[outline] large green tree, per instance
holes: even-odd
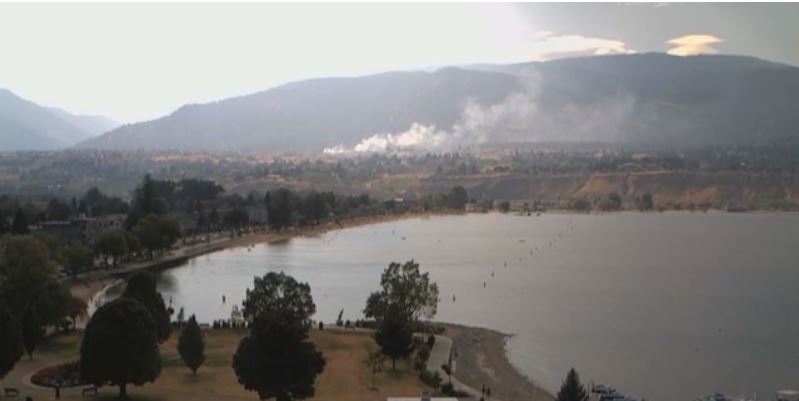
[[[11,226],[11,230],[12,234],[19,235],[24,235],[30,233],[28,220],[24,212],[20,208],[15,215]]]
[[[383,273],[381,277],[381,283],[382,291],[374,292],[369,296],[364,313],[367,318],[373,318],[379,321],[390,306],[396,307],[400,313],[403,313],[408,321],[415,322],[422,318],[431,318],[435,316],[439,299],[438,285],[430,281],[429,274],[420,272],[419,265],[413,259],[402,264],[391,262],[388,268]]]
[[[466,204],[468,200],[468,196],[466,190],[461,186],[456,186],[451,189],[446,198],[448,205],[453,209],[460,210],[464,209]]]
[[[253,289],[247,289],[242,311],[244,317],[252,321],[261,314],[267,312],[278,313],[294,322],[298,322],[303,327],[310,328],[310,318],[316,311],[310,288],[307,283],[299,283],[292,277],[283,273],[270,272],[261,277],[255,277]]]
[[[177,347],[180,355],[186,366],[196,375],[197,370],[205,360],[205,342],[200,328],[194,315],[192,315],[183,329],[179,338]]]
[[[267,273],[263,278],[255,278],[254,290],[248,290],[243,307],[244,314],[251,322],[251,330],[249,335],[241,340],[233,360],[233,366],[239,381],[246,389],[257,392],[261,399],[274,398],[278,401],[286,401],[302,399],[313,396],[315,391],[315,379],[324,369],[325,361],[322,355],[308,339],[308,332],[310,328],[310,317],[316,312],[308,283],[299,283],[291,277],[281,273]]]
[[[80,244],[72,244],[67,246],[61,251],[68,271],[74,276],[92,267],[94,260],[94,255],[90,247]]]
[[[76,326],[77,317],[78,318],[87,314],[88,303],[82,299],[74,296],[70,296],[67,300],[65,304],[65,312],[66,316],[70,318],[73,325],[73,330]]]
[[[23,346],[21,336],[21,329],[18,322],[4,304],[0,303],[0,379],[10,372],[23,353]]]
[[[177,240],[180,236],[180,227],[177,221],[171,216],[148,215],[137,223],[132,230],[135,235],[139,239],[140,245],[148,251],[150,258],[153,257],[154,252],[170,248]]]
[[[392,370],[396,369],[396,359],[409,357],[413,349],[413,326],[409,320],[407,315],[397,307],[391,304],[384,312],[382,318],[378,321],[378,325],[374,335],[377,343],[381,348],[382,352],[388,357],[392,359]]]
[[[104,264],[108,267],[108,259],[112,259],[112,264],[116,265],[121,257],[125,255],[128,251],[128,246],[125,233],[121,230],[114,230],[105,232],[99,235],[95,241],[94,246],[95,252],[103,257]]]
[[[161,373],[161,360],[158,347],[156,325],[150,314],[142,304],[135,300],[123,297],[105,304],[96,311],[87,325],[82,341],[80,353],[80,377],[87,382],[97,385],[111,384],[119,387],[119,395],[121,399],[127,399],[127,384],[142,385],[148,382],[153,382]]]
[[[0,239],[0,297],[14,316],[21,317],[26,310],[33,309],[44,326],[58,324],[65,315],[64,305],[69,295],[69,291],[55,279],[55,265],[51,259],[48,247],[38,239],[30,236],[11,236]]]
[[[568,373],[566,378],[557,394],[556,401],[588,401],[588,394],[584,387],[580,381],[579,374],[572,368]]]
[[[25,350],[32,361],[33,358],[33,352],[44,336],[45,332],[41,322],[38,317],[34,309],[28,308],[22,316],[21,323],[22,335],[22,339]]]
[[[278,230],[292,226],[294,223],[294,214],[297,208],[298,202],[296,195],[286,188],[281,188],[274,191],[270,191],[265,194],[264,200],[267,210],[267,220],[269,227]]]
[[[166,307],[162,296],[157,290],[157,283],[155,278],[151,273],[145,272],[138,272],[129,278],[122,297],[134,299],[141,303],[148,311],[151,315],[156,325],[157,336],[160,344],[168,339],[171,333],[172,328],[170,319],[170,315]]]

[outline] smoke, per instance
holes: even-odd
[[[378,133],[362,140],[351,149],[340,145],[324,149],[323,154],[402,153],[450,151],[487,143],[510,143],[548,141],[619,141],[625,133],[640,127],[643,116],[637,116],[637,101],[632,95],[616,94],[591,101],[551,99],[541,93],[541,86],[537,73],[523,72],[520,77],[520,90],[512,93],[499,103],[485,106],[472,99],[466,101],[456,122],[447,129],[440,129],[436,126],[413,123],[407,131],[395,133]]]

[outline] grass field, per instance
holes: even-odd
[[[433,390],[420,381],[408,362],[398,361],[396,371],[391,371],[389,362],[376,378],[376,389],[371,388],[372,379],[369,368],[364,361],[367,357],[369,350],[377,346],[369,333],[311,330],[310,338],[323,353],[327,361],[326,369],[318,379],[315,400],[370,401],[383,401],[389,396],[417,396],[423,391]],[[159,378],[153,383],[139,387],[131,385],[128,389],[130,398],[136,400],[258,400],[257,393],[245,391],[238,382],[231,366],[233,353],[245,331],[231,330],[212,330],[206,334],[206,361],[195,376],[185,367],[176,350],[177,336],[175,332],[161,348],[163,369]],[[78,358],[81,332],[53,337],[39,347],[34,355],[37,366],[50,365]],[[117,388],[107,387],[100,390],[100,395],[97,399],[114,399],[117,394]],[[85,399],[75,390],[65,390],[62,394],[62,399]],[[35,398],[52,397],[52,392],[39,392]],[[21,361],[19,368],[28,365],[28,361]]]

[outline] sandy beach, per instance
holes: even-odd
[[[490,388],[492,397],[504,401],[551,401],[555,398],[546,391],[533,383],[513,366],[507,356],[505,345],[508,335],[493,330],[450,324],[443,324],[447,329],[445,334],[453,340],[454,346],[457,351],[457,363],[455,375],[457,379],[471,387],[479,390],[484,385]]]

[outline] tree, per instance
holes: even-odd
[[[310,327],[310,318],[316,311],[310,290],[310,286],[306,283],[299,283],[292,277],[283,273],[270,272],[262,277],[255,277],[253,289],[247,289],[242,311],[244,317],[252,321],[261,314],[267,312],[278,313],[295,322],[299,323],[303,326]]]
[[[407,314],[398,305],[391,305],[385,310],[381,319],[379,319],[377,329],[374,335],[377,343],[381,348],[383,353],[388,357],[392,359],[392,370],[396,369],[396,360],[400,358],[405,358],[411,355],[413,342],[413,330]]]
[[[108,259],[112,258],[112,264],[116,265],[121,256],[127,253],[128,249],[126,237],[123,231],[119,230],[105,232],[99,235],[94,244],[95,251],[99,254],[103,256],[105,266],[108,267]]]
[[[261,278],[256,277],[253,290],[248,290],[243,306],[243,313],[251,322],[251,333],[241,340],[233,359],[233,366],[239,381],[247,390],[256,391],[261,399],[265,399],[274,397],[279,401],[287,401],[307,398],[313,396],[315,392],[314,382],[325,366],[325,361],[322,355],[308,339],[308,332],[310,328],[310,317],[316,312],[308,284],[296,282],[293,278],[282,273],[268,273]]]
[[[501,201],[503,202],[499,202],[498,207],[499,211],[503,213],[506,213],[510,211],[510,202],[506,201]]]
[[[380,350],[367,349],[367,357],[364,362],[370,370],[372,383],[371,387],[372,391],[377,389],[376,384],[376,374],[381,371],[385,356]]]
[[[21,329],[19,324],[11,314],[6,306],[0,303],[0,379],[10,372],[23,353],[23,347],[21,335]]]
[[[570,202],[570,208],[577,211],[584,212],[590,212],[591,210],[591,203],[587,200],[583,198],[579,198],[574,200]]]
[[[18,209],[13,220],[11,228],[11,233],[17,235],[22,235],[29,234],[30,230],[29,229],[29,224],[27,219],[24,213],[21,209]]]
[[[192,315],[183,329],[179,338],[177,347],[180,355],[185,364],[192,372],[195,376],[197,370],[205,360],[205,355],[204,351],[205,345],[202,333],[194,315]]]
[[[278,401],[287,401],[307,398],[313,396],[315,392],[314,382],[316,378],[324,369],[326,363],[322,355],[311,342],[307,340],[307,328],[298,322],[283,318],[280,313],[268,311],[258,316],[253,323],[251,334],[241,340],[233,359],[233,366],[239,381],[247,390],[256,391],[261,399],[274,398]]]
[[[161,359],[159,353],[155,323],[148,311],[142,304],[135,300],[123,297],[105,304],[96,311],[87,325],[84,334],[80,351],[80,376],[82,380],[99,386],[108,383],[119,387],[119,398],[127,399],[127,384],[141,385],[147,382],[153,382],[161,373]]]
[[[249,224],[249,213],[244,209],[238,207],[231,210],[226,213],[223,218],[223,223],[226,227],[236,229],[240,229]]]
[[[172,328],[170,320],[170,315],[167,310],[161,294],[157,290],[157,285],[155,277],[151,274],[147,272],[139,272],[131,276],[121,297],[134,299],[140,302],[151,315],[155,323],[158,342],[162,343],[168,339],[171,333]]]
[[[428,273],[420,273],[418,264],[413,259],[401,265],[396,262],[391,262],[388,268],[382,273],[381,282],[382,291],[373,293],[369,296],[364,313],[367,318],[373,318],[380,320],[389,306],[396,306],[404,315],[408,321],[415,322],[422,318],[431,318],[435,316],[439,299],[438,285],[430,282]]]
[[[613,192],[608,195],[608,199],[609,207],[613,210],[617,210],[621,209],[622,205],[622,200],[620,196],[617,192]]]
[[[267,210],[267,223],[271,228],[279,230],[293,225],[294,221],[293,216],[296,209],[296,197],[289,189],[282,188],[274,191],[267,192],[264,199]]]
[[[73,209],[68,203],[55,198],[52,198],[47,207],[46,213],[47,219],[52,220],[59,220],[61,221],[68,220],[73,213]]]
[[[10,228],[7,222],[7,218],[2,210],[0,210],[0,235],[2,235],[8,232]]]
[[[68,290],[55,279],[55,265],[50,258],[50,252],[47,246],[38,239],[30,236],[11,236],[0,239],[0,297],[14,316],[21,316],[24,311],[32,308],[44,326],[58,323],[64,316],[64,305],[69,294]]]
[[[62,250],[62,254],[65,260],[67,270],[74,276],[83,271],[88,269],[93,265],[94,257],[92,250],[86,246],[81,244],[73,244],[67,246]]]
[[[28,354],[30,359],[32,360],[32,355],[34,350],[45,334],[44,330],[38,317],[33,309],[27,309],[22,316],[21,323],[22,340],[25,350]]]
[[[568,373],[566,379],[563,383],[556,397],[557,401],[588,401],[588,395],[583,385],[581,383],[578,374],[573,367]]]
[[[460,186],[455,186],[457,187],[453,187],[447,195],[447,202],[449,206],[453,209],[460,210],[464,209],[468,199],[467,193],[464,187]]]
[[[640,211],[648,211],[654,209],[654,203],[652,194],[647,192],[640,197],[637,201],[638,207]]]
[[[74,296],[70,296],[67,300],[65,307],[66,315],[72,320],[73,326],[74,330],[76,326],[76,320],[80,317],[86,315],[88,304],[82,299]]]
[[[132,230],[139,240],[142,247],[148,250],[151,259],[155,251],[169,248],[176,242],[180,235],[180,228],[178,222],[173,218],[169,216],[149,215],[140,220]]]

